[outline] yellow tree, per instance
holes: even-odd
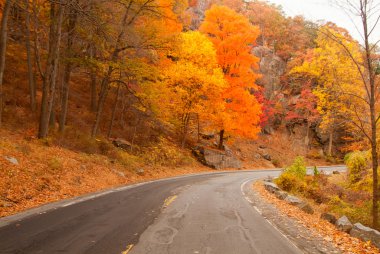
[[[224,110],[219,115],[220,138],[219,149],[223,149],[223,138],[225,131],[230,132],[234,134],[251,138],[255,138],[260,130],[259,122],[260,124],[261,106],[251,91],[259,89],[255,83],[258,76],[254,70],[257,69],[258,58],[251,54],[251,50],[254,45],[259,34],[259,29],[251,24],[247,18],[224,6],[213,5],[206,13],[205,19],[200,28],[200,31],[209,36],[215,47],[217,52],[219,66],[223,71],[225,78],[228,82],[228,86],[223,93],[223,98],[225,105]]]
[[[154,87],[149,88],[150,99],[154,98],[155,104],[158,105],[157,109],[162,117],[181,129],[181,134],[182,146],[185,146],[188,133],[190,119],[191,115],[196,115],[201,118],[214,119],[214,115],[221,109],[221,94],[226,85],[222,71],[218,66],[217,62],[216,53],[213,45],[206,36],[198,32],[186,32],[179,36],[177,47],[169,54],[169,58],[173,61],[164,70],[162,81]]]
[[[365,102],[362,98],[365,92],[360,79],[360,74],[348,55],[344,51],[329,35],[332,34],[337,38],[344,42],[346,47],[350,49],[354,57],[360,58],[361,56],[359,45],[350,37],[346,31],[332,24],[328,24],[320,28],[316,41],[317,47],[311,51],[308,59],[300,66],[293,68],[291,73],[300,75],[305,74],[316,81],[317,85],[312,91],[318,97],[317,109],[321,116],[321,121],[320,126],[322,130],[329,134],[329,142],[328,155],[332,154],[333,137],[335,129],[344,127],[352,130],[356,127],[362,128],[361,122],[366,117],[364,113]]]

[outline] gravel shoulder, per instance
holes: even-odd
[[[321,236],[317,236],[312,230],[304,226],[304,225],[294,218],[290,217],[286,214],[281,213],[274,204],[271,203],[263,197],[260,193],[257,184],[251,188],[247,188],[246,193],[247,197],[261,214],[267,220],[300,249],[304,252],[312,254],[329,253],[342,253],[342,252]]]
[[[310,215],[303,212],[296,207],[292,206],[281,200],[279,200],[273,195],[267,192],[264,188],[261,182],[255,182],[253,186],[251,185],[245,189],[245,194],[249,200],[265,218],[300,249],[306,253],[380,253],[378,249],[372,246],[368,243],[363,242],[358,239],[354,238],[349,235],[338,230],[331,224],[321,219],[318,213]]]

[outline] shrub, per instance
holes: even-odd
[[[276,182],[280,187],[286,191],[293,192],[304,192],[306,188],[305,175],[306,177],[306,168],[304,160],[304,158],[300,156],[298,157],[296,157],[296,158],[291,166],[287,167],[284,171],[276,181]]]
[[[333,196],[328,204],[330,208],[331,212],[338,214],[339,216],[346,215],[351,221],[355,222],[359,222],[365,225],[370,226],[371,226],[371,217],[372,203],[370,200],[364,201],[360,204],[355,204],[349,203],[341,199],[337,196]]]
[[[307,170],[305,164],[304,158],[301,156],[297,156],[299,157],[296,157],[292,165],[290,166],[285,169],[285,172],[295,176],[299,178],[300,179],[304,179],[305,175],[306,177]]]
[[[354,152],[347,154],[344,159],[346,165],[349,170],[349,180],[351,184],[354,184],[360,181],[366,175],[368,167],[369,159],[369,152],[355,151]]]
[[[285,172],[280,175],[280,177],[275,180],[276,184],[282,189],[286,191],[295,193],[298,192],[304,192],[306,188],[306,183],[300,179],[300,178],[293,174],[285,171]]]

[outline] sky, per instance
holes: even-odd
[[[357,17],[353,17],[353,19],[350,19],[343,9],[337,7],[333,5],[333,0],[268,0],[268,2],[280,5],[282,6],[285,13],[290,16],[303,15],[307,19],[313,21],[323,20],[327,21],[331,21],[335,23],[339,26],[344,28],[348,30],[353,37],[361,43],[363,40],[355,26],[355,23],[360,29],[360,21]],[[376,31],[370,39],[373,42],[380,40],[380,25],[378,25]]]

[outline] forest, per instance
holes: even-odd
[[[10,142],[16,133],[22,135],[22,156],[30,156],[34,149],[29,143],[62,149],[89,154],[100,154],[128,168],[142,157],[144,163],[165,165],[169,160],[184,164],[193,160],[190,150],[206,136],[215,136],[215,142],[207,145],[222,151],[236,140],[259,140],[280,130],[285,130],[291,137],[300,126],[304,129],[303,144],[309,157],[320,156],[317,151],[322,150],[322,158],[336,164],[341,163],[346,154],[354,154],[360,163],[349,161],[358,178],[351,181],[356,188],[365,181],[366,207],[371,210],[372,220],[368,223],[379,229],[379,209],[380,187],[378,182],[379,144],[380,47],[378,38],[374,40],[371,35],[380,28],[380,6],[373,0],[334,1],[348,10],[348,14],[361,19],[362,42],[353,38],[347,30],[329,21],[313,22],[302,16],[288,17],[280,7],[265,1],[215,0],[1,0],[0,55],[0,126],[2,138],[0,148],[10,152]],[[17,204],[23,188],[18,186],[12,194],[8,191],[14,184],[15,173],[4,168],[0,174],[5,180],[1,187],[0,199],[9,205]],[[37,175],[40,192],[52,187],[42,171],[49,167],[49,177],[67,165],[58,158],[50,159]],[[119,138],[127,140],[128,154],[115,152],[111,142]],[[31,182],[36,176],[31,174],[24,178]],[[1,157],[0,165],[9,163]]]

